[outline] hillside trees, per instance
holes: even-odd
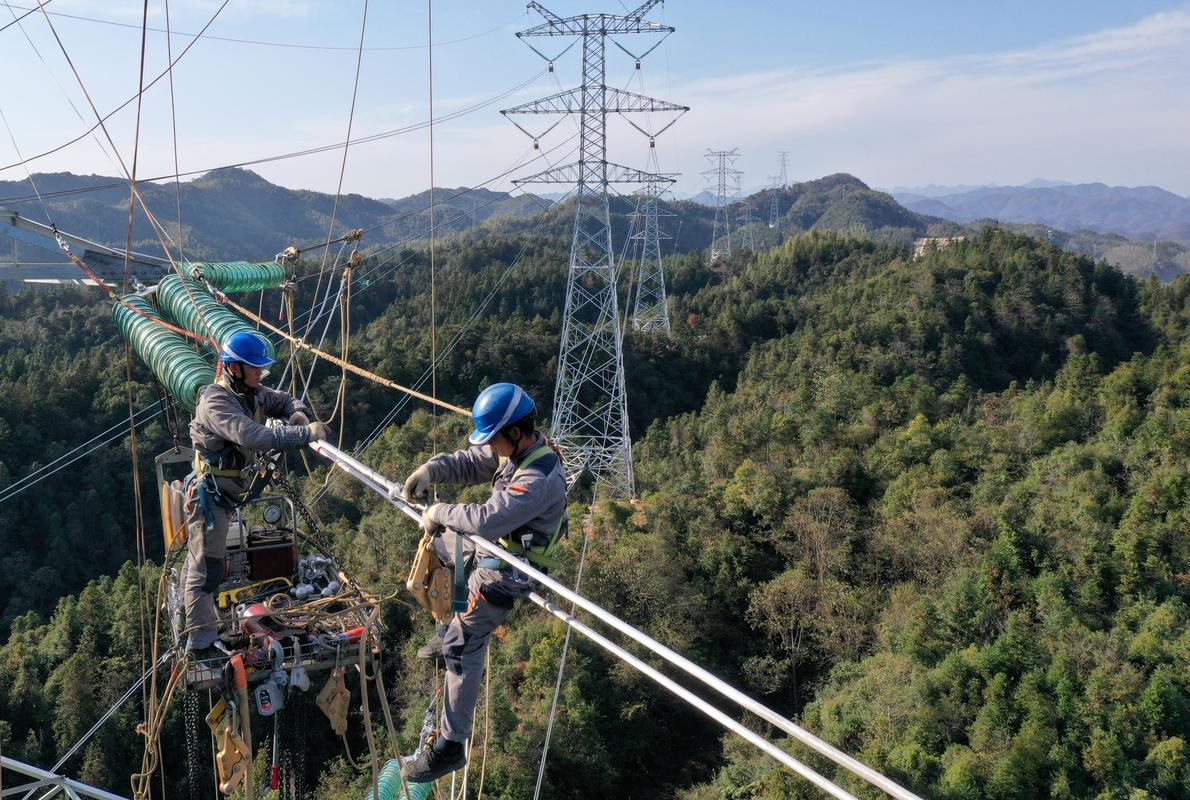
[[[1072,797],[1108,799],[1185,796],[1190,789],[1190,547],[1187,543],[1188,281],[1138,283],[1100,264],[1004,231],[986,230],[971,240],[909,263],[899,247],[822,232],[801,235],[712,274],[693,256],[672,259],[673,337],[667,340],[630,335],[627,344],[640,504],[602,503],[591,528],[583,593],[923,795],[946,798]],[[754,800],[813,796],[800,781],[720,732],[635,674],[575,639],[546,775],[545,797],[730,797]],[[67,689],[136,649],[128,569],[61,603],[48,621],[20,614],[0,655],[0,691],[8,739],[32,760],[46,764],[108,699],[106,686]],[[503,280],[523,241],[510,233],[441,256],[452,298],[444,305],[443,338],[463,335],[440,369],[440,393],[464,404],[477,385],[515,373],[548,408],[558,319],[549,303],[563,244],[536,245]],[[513,798],[531,793],[564,631],[527,606],[517,612],[491,651],[491,694],[477,719],[490,721],[485,794]],[[415,253],[389,284],[359,298],[369,311],[352,334],[354,359],[402,382],[416,381],[428,360],[425,264]],[[398,587],[416,531],[360,486],[335,480],[317,508],[352,573],[381,592]],[[413,734],[434,679],[413,653],[432,625],[396,602],[385,611],[392,699]],[[462,444],[465,421],[404,411],[366,454],[370,465],[398,477],[431,451]],[[348,440],[360,440],[390,410],[396,398],[354,380],[349,383]],[[115,788],[136,744],[122,734],[98,744],[90,775]],[[362,796],[367,779],[335,761],[319,796]],[[560,580],[574,580],[585,507],[576,503]],[[471,307],[496,289],[481,328],[464,329]],[[338,375],[319,373],[312,396],[329,406]],[[861,797],[876,796],[827,764],[814,762]],[[336,758],[333,742],[312,749],[311,764]],[[122,412],[117,372],[105,407]],[[317,470],[306,490],[316,492],[325,474]]]

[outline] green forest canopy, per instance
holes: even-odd
[[[710,274],[697,254],[669,261],[673,339],[630,336],[626,346],[640,507],[607,503],[596,513],[584,593],[919,793],[935,798],[1160,798],[1190,796],[1190,540],[1186,536],[1190,418],[1190,279],[1138,282],[1105,265],[1001,230],[987,229],[969,241],[909,262],[901,248],[831,233],[809,233]],[[138,670],[137,572],[131,565],[128,454],[114,447],[88,459],[86,470],[30,488],[27,504],[0,503],[7,574],[25,576],[0,597],[12,632],[0,651],[3,752],[46,766],[126,687]],[[579,641],[564,686],[544,796],[773,799],[814,796],[803,783]],[[4,296],[0,332],[0,475],[10,480],[126,415],[123,362],[101,310],[87,296]],[[447,340],[489,289],[497,291],[483,328],[468,331],[439,374],[441,394],[462,403],[484,382],[516,376],[549,408],[564,241],[536,243],[504,284],[496,283],[523,243],[514,232],[455,244],[442,259]],[[520,799],[532,791],[563,630],[526,607],[493,650],[485,795]],[[424,263],[415,256],[393,281],[358,298],[352,359],[404,383],[415,379],[429,355]],[[399,584],[416,532],[384,505],[342,480],[318,506],[338,550],[361,579],[381,589]],[[387,608],[389,667],[408,745],[432,678],[413,654],[429,621],[396,603]],[[463,421],[418,412],[389,428],[367,454],[369,464],[397,477],[432,450],[462,442]],[[83,779],[122,792],[139,751],[129,708],[67,767]],[[367,780],[349,769],[330,735],[311,739],[310,767],[324,765],[320,797],[360,797]],[[365,436],[396,399],[382,390],[352,383],[348,441]],[[876,797],[833,766],[809,760],[861,797]],[[165,445],[165,428],[152,422],[141,448]],[[335,375],[318,385],[315,400],[329,409]],[[152,401],[147,375],[138,369],[136,403]],[[179,718],[169,745],[180,763]],[[179,793],[185,778],[176,768],[167,777]],[[567,541],[573,563],[580,536]]]

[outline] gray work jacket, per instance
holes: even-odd
[[[208,385],[201,390],[190,429],[193,446],[201,457],[210,458],[232,447],[240,451],[240,462],[234,467],[242,468],[252,461],[256,452],[272,449],[293,449],[308,444],[308,427],[284,425],[271,428],[261,423],[263,419],[269,417],[286,419],[295,412],[311,413],[307,406],[287,393],[262,386],[258,387],[252,397],[235,393],[225,375],[218,383]]]
[[[515,532],[542,534],[547,539],[554,533],[561,518],[566,512],[566,485],[560,457],[552,452],[536,460],[513,481],[513,476],[524,456],[546,441],[539,433],[534,443],[518,456],[502,461],[489,445],[475,446],[449,454],[439,454],[427,462],[432,484],[473,485],[490,481],[493,492],[486,503],[439,503],[433,515],[436,522],[458,532],[478,535],[493,541]]]

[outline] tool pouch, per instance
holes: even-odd
[[[405,586],[421,606],[427,609],[438,623],[447,624],[452,620],[451,603],[451,595],[453,575],[452,569],[443,564],[436,550],[431,536],[427,535],[422,538],[417,548]]]

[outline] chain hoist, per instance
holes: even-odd
[[[186,743],[186,764],[188,795],[191,800],[204,800],[204,778],[207,772],[206,760],[203,745],[207,741],[206,726],[203,719],[200,694],[196,692],[185,692],[182,698]]]

